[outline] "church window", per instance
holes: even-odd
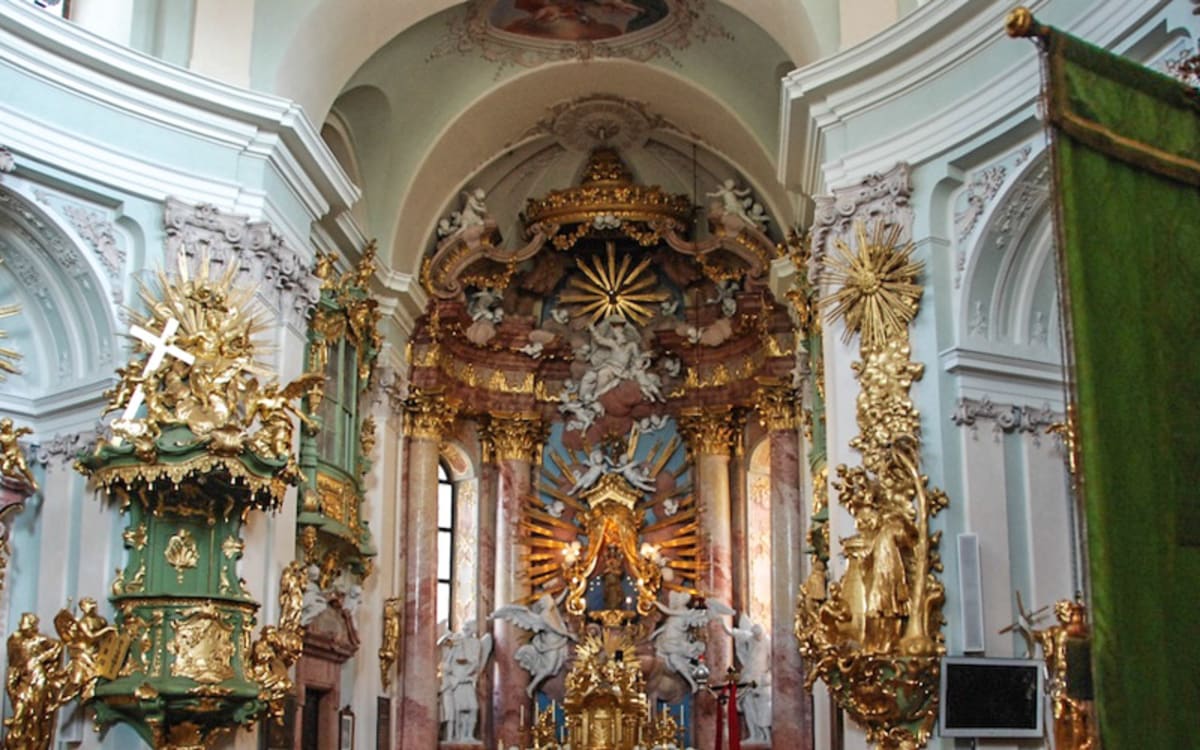
[[[454,528],[457,487],[451,480],[444,464],[439,463],[438,478],[437,513],[437,577],[436,600],[436,620],[450,625],[451,611],[451,604],[454,600]]]

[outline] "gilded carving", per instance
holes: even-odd
[[[180,619],[172,621],[173,637],[167,644],[166,650],[174,656],[170,669],[170,675],[186,677],[202,683],[219,683],[235,676],[232,661],[235,649],[233,638],[233,625],[226,622],[221,613],[211,602],[181,613]]]
[[[730,456],[735,440],[735,422],[731,408],[727,407],[706,410],[697,408],[684,410],[679,417],[679,426],[690,449],[696,455]]]
[[[795,390],[779,382],[760,381],[755,397],[755,405],[761,425],[769,431],[784,430],[796,430],[798,423],[798,396]]]
[[[164,556],[168,564],[177,571],[177,583],[182,584],[184,570],[197,567],[199,559],[199,551],[193,535],[186,529],[181,529],[168,539],[164,552]]]
[[[141,551],[145,546],[148,539],[147,534],[147,529],[145,523],[139,523],[136,527],[128,528],[122,533],[123,540],[128,547],[137,551]]]
[[[411,387],[409,396],[405,401],[406,414],[405,425],[405,433],[410,437],[438,442],[446,435],[457,415],[457,406],[446,399],[444,393],[438,390],[428,390]]]
[[[545,436],[546,426],[537,414],[494,414],[488,424],[488,434],[497,460],[532,461],[540,448]]]
[[[930,519],[948,503],[943,492],[927,487],[928,478],[920,472],[920,417],[909,395],[913,382],[922,376],[923,366],[911,361],[907,326],[915,316],[922,288],[915,282],[921,266],[910,261],[913,245],[895,248],[896,233],[876,231],[871,241],[859,226],[857,255],[838,242],[841,259],[834,263],[841,285],[825,303],[846,322],[847,333],[860,333],[862,361],[851,365],[862,388],[856,404],[859,433],[849,444],[862,454],[862,467],[837,466],[839,502],[853,515],[856,533],[840,542],[848,564],[841,579],[824,585],[829,533],[823,522],[816,522],[810,535],[814,549],[813,574],[805,581],[797,607],[796,632],[809,667],[807,683],[823,679],[839,705],[867,731],[868,739],[884,750],[912,749],[927,743],[936,720],[939,659],[945,648],[941,630],[944,589],[935,572],[942,570],[937,550],[940,533],[930,533]],[[824,516],[824,493],[817,493],[814,519]],[[814,479],[821,491],[826,478],[822,469]]]
[[[402,626],[401,617],[402,598],[392,597],[384,600],[382,638],[378,653],[380,668],[381,683],[385,691],[390,690],[393,674],[400,651],[401,630]]]

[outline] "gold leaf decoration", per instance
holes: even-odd
[[[872,348],[892,338],[906,334],[908,326],[916,315],[923,288],[915,282],[924,265],[911,259],[915,246],[910,242],[898,248],[901,227],[894,225],[877,224],[869,240],[865,225],[855,224],[857,254],[841,239],[834,240],[835,253],[826,259],[826,279],[839,288],[821,301],[833,320],[843,319],[845,324],[844,340],[849,343],[855,333],[860,333],[863,348]]]

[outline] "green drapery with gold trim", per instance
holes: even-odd
[[[1054,131],[1052,146],[1060,260],[1070,336],[1087,535],[1094,633],[1093,666],[1097,714],[1106,750],[1200,748],[1200,466],[1200,96],[1188,86],[1062,33],[1034,25],[1045,51],[1047,117]]]

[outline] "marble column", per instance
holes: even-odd
[[[495,464],[494,449],[490,432],[481,428],[479,432],[481,459],[479,474],[479,502],[477,564],[479,568],[476,583],[476,618],[482,633],[488,626],[488,616],[497,609],[495,600],[497,484],[498,471]],[[489,664],[480,674],[478,694],[480,707],[479,736],[486,747],[496,747],[492,699],[494,684],[492,671]]]
[[[522,503],[532,490],[532,471],[545,434],[545,427],[537,413],[493,414],[489,428],[496,462],[495,549],[495,607],[503,606],[524,598],[529,592],[529,583],[521,574],[520,520]],[[493,626],[495,635],[493,683],[494,736],[497,747],[521,746],[521,713],[529,722],[531,715],[531,704],[526,695],[529,675],[515,660],[515,652],[523,640],[523,631],[506,621],[496,621]]]
[[[436,643],[437,509],[439,445],[453,422],[455,411],[438,392],[414,390],[407,399],[405,430],[408,440],[406,510],[407,568],[405,589],[402,674],[403,696],[401,701],[398,746],[418,748],[437,747],[439,730],[438,682],[435,678],[439,661]]]
[[[761,387],[758,392],[757,405],[760,421],[768,431],[770,458],[772,599],[772,746],[799,750],[811,750],[813,746],[811,698],[803,687],[804,671],[794,630],[796,600],[802,580],[802,561],[805,547],[800,485],[801,474],[796,392],[778,383]]]
[[[693,456],[693,488],[699,510],[702,537],[705,541],[706,574],[697,586],[709,597],[728,605],[732,602],[732,564],[730,485],[730,455],[734,441],[735,423],[731,409],[727,407],[706,410],[694,409],[685,410],[680,417],[680,426]],[[721,622],[711,622],[708,627],[705,659],[710,671],[712,684],[725,682],[727,669],[732,665],[730,636],[724,631]],[[718,705],[711,696],[698,695],[693,726],[693,745],[701,750],[713,750]]]

